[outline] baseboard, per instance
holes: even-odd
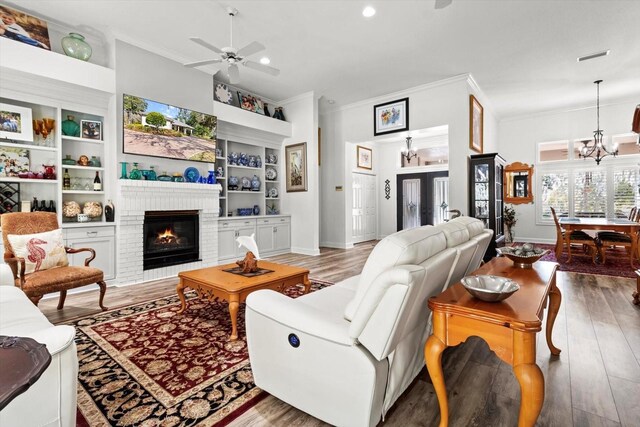
[[[321,242],[320,245],[322,247],[332,248],[341,249],[348,249],[353,248],[353,244],[349,244],[340,242]]]
[[[320,255],[320,253],[319,249],[312,249],[302,248],[292,247],[291,250],[292,253],[300,254],[305,255],[312,256],[316,256]]]

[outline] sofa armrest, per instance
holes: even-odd
[[[46,345],[47,350],[52,356],[63,351],[67,348],[74,342],[75,328],[68,325],[60,325],[56,326],[51,326],[47,328],[28,333],[27,336],[42,344]]]
[[[278,323],[324,340],[351,347],[356,342],[348,335],[348,323],[342,318],[333,318],[327,313],[277,292],[270,290],[260,290],[250,294],[247,298],[246,303],[247,310],[251,310]]]

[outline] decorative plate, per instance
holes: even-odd
[[[271,198],[277,198],[278,196],[278,192],[277,188],[273,187],[268,191],[268,197]]]
[[[186,182],[195,183],[197,182],[200,177],[200,174],[198,170],[194,167],[188,167],[184,172],[183,176]]]
[[[271,180],[272,181],[277,179],[277,172],[275,168],[268,167],[270,168],[266,168],[266,170],[265,175],[267,180]]]
[[[244,191],[244,189],[249,189],[249,191],[252,187],[251,186],[251,179],[245,176],[241,178],[241,187]]]
[[[216,85],[215,94],[217,100],[226,104],[231,104],[233,96],[226,85],[224,84],[220,83]]]

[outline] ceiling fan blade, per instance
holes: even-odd
[[[205,65],[220,63],[222,62],[222,59],[212,59],[210,60],[206,60],[188,63],[182,64],[186,67],[192,68],[200,66]]]
[[[203,40],[198,37],[190,37],[190,40],[210,50],[219,54],[223,54],[224,52],[220,49]]]
[[[230,64],[228,67],[228,71],[229,83],[232,84],[236,84],[240,82],[240,78],[239,71],[237,64]]]
[[[265,49],[265,47],[260,43],[255,41],[242,48],[237,52],[237,56],[244,57],[246,57],[261,51]]]
[[[250,68],[276,76],[279,75],[280,71],[281,70],[265,65],[252,61],[244,61],[244,65]]]
[[[452,0],[435,0],[435,9],[442,9],[448,6],[452,3]]]

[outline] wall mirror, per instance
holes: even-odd
[[[532,185],[533,167],[527,164],[518,162],[507,165],[504,169],[504,197],[505,203],[518,204],[522,204],[533,203],[533,189]]]

